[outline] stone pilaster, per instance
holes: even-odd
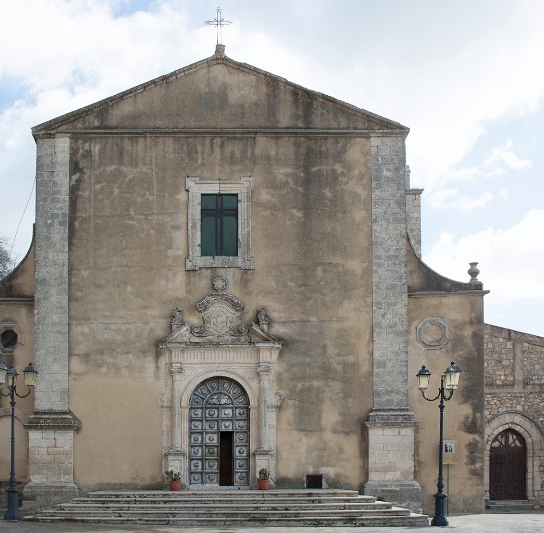
[[[406,198],[407,220],[408,233],[412,247],[416,255],[421,258],[421,195],[424,189],[408,189],[406,192]]]
[[[168,471],[172,470],[180,473],[183,487],[185,488],[188,484],[187,454],[182,441],[183,428],[188,426],[182,424],[187,423],[187,409],[182,410],[181,403],[181,393],[183,382],[182,378],[184,373],[184,368],[176,362],[169,370],[172,377],[171,429],[171,437],[170,448],[165,454],[165,470]]]
[[[257,371],[259,375],[260,383],[259,414],[259,449],[266,450],[270,450],[268,428],[268,418],[267,399],[269,394],[269,390],[271,369],[269,363],[259,363]]]
[[[416,510],[421,508],[421,490],[414,478],[414,454],[415,418],[408,406],[408,360],[407,309],[408,305],[406,243],[407,230],[406,207],[406,164],[404,136],[385,136],[371,138],[372,200],[373,293],[373,395],[374,407],[367,421],[369,478],[364,485],[365,494],[376,495]]]
[[[29,482],[24,491],[25,499],[35,501],[36,506],[43,506],[77,495],[77,489],[73,479],[73,432],[80,427],[80,423],[69,410],[68,339],[68,236],[69,192],[69,138],[64,136],[49,138],[38,138],[37,143],[35,274],[35,359],[39,375],[35,390],[35,411],[27,425],[29,437]]]
[[[172,376],[172,418],[171,422],[172,426],[171,445],[171,451],[181,451],[182,444],[181,437],[182,433],[181,416],[181,398],[182,376],[185,370],[180,366],[170,367],[170,372]]]

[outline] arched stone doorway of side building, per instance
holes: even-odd
[[[249,485],[250,448],[249,399],[247,394],[240,384],[226,377],[213,377],[200,383],[192,393],[189,404],[189,483],[194,486],[228,486],[243,487]]]
[[[505,413],[491,420],[486,426],[486,443],[484,469],[484,488],[487,500],[535,500],[542,482],[542,476],[540,470],[540,459],[542,448],[542,437],[539,428],[528,418],[518,413]],[[501,477],[506,475],[507,469],[511,471],[509,475],[513,476],[513,470],[516,470],[516,481],[509,487],[501,482]],[[523,457],[526,459],[523,467]]]
[[[525,440],[517,431],[510,429],[505,429],[496,436],[491,443],[489,465],[489,492],[490,500],[526,500],[526,447]]]

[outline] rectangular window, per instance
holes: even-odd
[[[238,195],[234,194],[201,194],[201,256],[228,256],[233,257],[238,255]]]
[[[250,270],[254,268],[253,258],[251,254],[251,196],[253,181],[251,177],[242,177],[238,179],[209,179],[189,175],[186,179],[186,188],[188,192],[188,255],[186,261],[186,270],[197,270],[201,268],[238,268]]]

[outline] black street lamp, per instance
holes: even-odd
[[[11,465],[9,485],[7,492],[8,497],[7,499],[8,507],[3,520],[16,521],[21,520],[21,516],[18,510],[18,494],[19,492],[16,481],[15,468],[15,433],[14,429],[15,407],[15,397],[24,398],[29,395],[36,382],[36,378],[38,373],[31,362],[24,370],[24,382],[28,389],[27,393],[23,395],[18,394],[17,389],[17,378],[18,374],[14,367],[8,368],[0,360],[0,387],[6,383],[7,389],[6,394],[0,390],[0,394],[5,397],[9,396],[11,408]]]
[[[445,512],[445,505],[447,496],[444,492],[443,471],[444,433],[444,402],[451,399],[455,390],[457,389],[461,370],[453,361],[441,377],[441,385],[437,396],[433,398],[427,398],[424,391],[428,388],[431,375],[430,371],[423,365],[421,369],[417,374],[418,386],[421,391],[423,398],[428,401],[433,401],[440,399],[439,410],[440,408],[440,434],[439,457],[439,469],[437,487],[437,493],[434,495],[435,499],[435,514],[431,522],[431,526],[448,526],[448,521]],[[447,395],[445,391],[449,391]]]

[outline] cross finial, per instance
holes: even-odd
[[[215,20],[209,20],[205,21],[205,25],[212,25],[216,26],[217,36],[217,44],[222,44],[222,27],[228,25],[232,24],[232,21],[225,20],[222,16],[222,11],[219,6],[216,11],[217,12]]]

